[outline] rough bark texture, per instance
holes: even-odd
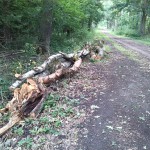
[[[43,54],[46,53],[50,53],[50,39],[52,31],[52,26],[53,10],[54,0],[43,0],[43,7],[41,12],[40,21],[40,27],[39,42],[39,46],[37,50],[37,53]]]
[[[146,33],[146,25],[147,15],[145,10],[142,10],[142,14],[140,28],[140,33],[141,35],[145,35]]]
[[[141,2],[141,6],[142,12],[141,17],[140,30],[140,34],[142,35],[146,34],[146,27],[147,15],[147,11],[146,13],[148,6],[148,0],[142,0]]]

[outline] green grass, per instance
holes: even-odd
[[[139,37],[133,37],[131,38],[137,41],[150,46],[150,35],[145,35],[147,36]]]
[[[146,45],[150,45],[150,34],[142,36],[135,36],[137,35],[134,36],[131,34],[132,35],[123,33],[121,34],[117,32],[110,31],[111,34],[114,35],[121,36],[119,37],[129,38],[136,41],[137,42],[138,42],[142,43]]]
[[[123,54],[127,56],[129,58],[133,60],[137,60],[137,54],[132,51],[126,49],[117,43],[113,42],[113,46]]]
[[[135,52],[128,50],[122,46],[115,42],[106,35],[100,32],[100,36],[104,39],[112,43],[113,46],[123,54],[125,55],[129,58],[133,60],[137,60],[137,54]],[[109,47],[107,51],[111,51],[109,49]]]

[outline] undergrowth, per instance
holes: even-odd
[[[41,115],[37,118],[36,119],[26,118],[25,121],[21,122],[20,124],[16,125],[10,130],[6,136],[7,142],[5,143],[9,143],[13,139],[15,138],[15,148],[26,149],[30,149],[39,148],[46,140],[45,136],[48,134],[56,136],[60,135],[64,131],[61,129],[65,126],[66,122],[70,122],[73,118],[76,119],[80,117],[80,114],[78,110],[77,105],[79,104],[79,100],[77,99],[70,99],[67,97],[60,96],[58,93],[54,93],[50,95],[49,95],[45,101],[43,105],[43,109]],[[1,121],[0,119],[1,125],[5,124],[9,121],[10,115],[8,114],[1,116]],[[11,145],[7,145],[7,147],[2,147],[3,149],[7,148],[8,150]],[[34,140],[38,137],[39,137],[38,142],[38,144],[33,144],[38,141]],[[2,144],[0,141],[0,145]]]
[[[125,30],[114,31],[111,31],[111,34],[123,36],[123,37],[127,37],[132,39],[138,42],[148,45],[150,45],[150,34],[144,35],[141,36],[138,32],[137,34],[137,31],[136,31],[132,29],[132,30],[123,31]]]
[[[14,74],[22,74],[30,70],[34,67],[40,65],[46,58],[40,59],[42,58],[41,56],[37,56],[36,52],[36,48],[35,44],[27,43],[24,46],[23,50],[19,51],[20,53],[15,55],[11,55],[12,51],[4,51],[4,55],[2,51],[1,54],[4,57],[0,57],[0,65],[1,63],[0,69],[1,67],[0,74],[0,107],[2,103],[6,103],[7,101],[11,99],[12,96],[11,93],[8,88],[15,80]],[[61,36],[59,40],[59,37],[57,36],[53,36],[51,43],[51,55],[52,53],[56,53],[59,51],[63,51],[67,53],[69,53],[74,52],[80,50],[85,42],[89,41],[93,41],[96,34],[93,29],[91,32],[87,31],[87,29],[83,29],[81,30],[76,32],[69,37],[65,37]],[[12,52],[15,53],[19,52],[16,50]]]
[[[34,119],[26,118],[24,123],[21,124],[13,127],[10,132],[8,138],[7,136],[8,139],[14,137],[18,139],[19,139],[16,146],[19,147],[23,147],[29,149],[31,148],[36,136],[40,135],[41,139],[40,137],[41,141],[43,137],[42,135],[48,134],[59,135],[61,131],[62,132],[61,128],[65,125],[65,121],[69,120],[74,117],[80,117],[79,113],[76,109],[76,105],[80,104],[78,103],[80,102],[76,99],[70,99],[66,97],[62,97],[56,93],[57,94],[52,94],[48,96],[44,103],[43,110],[43,114],[42,112],[41,116],[36,119]],[[43,142],[45,141],[44,139]]]

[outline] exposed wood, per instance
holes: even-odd
[[[31,70],[28,72],[20,76],[19,76],[18,80],[17,80],[8,88],[12,91],[13,91],[23,83],[24,83],[26,79],[32,77],[45,71],[50,64],[54,62],[54,61],[62,58],[67,59],[70,63],[71,61],[71,65],[74,61],[74,57],[85,57],[91,52],[87,50],[82,50],[84,51],[79,51],[78,54],[75,55],[74,53],[70,54],[67,54],[60,52],[60,54],[53,55],[51,56],[45,61],[44,62],[41,66],[36,67],[32,70]],[[65,62],[66,63],[61,63],[63,64],[67,63]]]
[[[43,107],[43,104],[47,96],[47,93],[43,95],[41,100],[40,101],[36,106],[30,113],[30,117],[34,118],[38,116],[41,111]]]
[[[55,81],[62,76],[63,72],[63,71],[62,67],[61,69],[59,69],[54,73],[44,77],[40,77],[38,80],[39,83],[48,84]]]
[[[17,115],[13,116],[12,116],[9,121],[4,127],[0,128],[0,137],[2,135],[10,129],[16,124],[20,121],[21,121],[21,117],[20,117]]]
[[[78,70],[82,63],[82,59],[80,57],[79,60],[77,60],[74,64],[72,68],[70,68],[69,72],[70,70],[70,73],[75,72]]]
[[[73,66],[69,69],[63,69],[63,68],[56,70],[56,72],[47,76],[43,77],[39,77],[38,82],[40,83],[47,84],[51,84],[49,83],[53,82],[57,80],[62,76],[68,73],[72,73],[77,71],[79,68],[82,62],[82,60],[80,57],[79,60],[76,61]]]
[[[51,63],[55,60],[63,57],[62,56],[61,54],[57,54],[55,55],[50,56],[45,62],[44,60],[44,62],[41,66],[37,67],[36,67],[32,70],[24,74],[9,87],[9,89],[13,91],[14,89],[18,87],[28,78],[35,76],[37,74],[41,73],[46,70],[46,69],[50,63]]]

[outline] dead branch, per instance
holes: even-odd
[[[2,135],[15,125],[17,123],[20,121],[21,121],[21,117],[20,117],[16,114],[17,115],[12,116],[9,121],[4,127],[0,128],[0,137]]]

